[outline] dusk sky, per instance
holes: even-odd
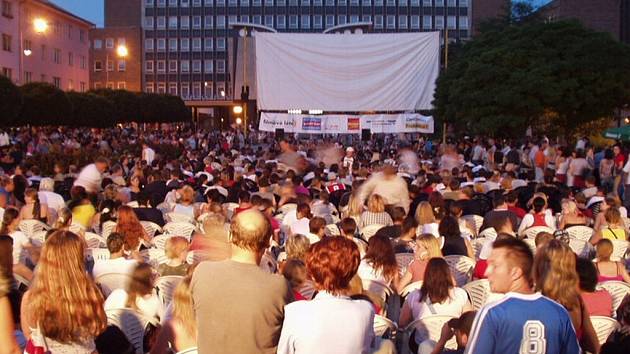
[[[104,0],[49,0],[52,2],[79,16],[88,20],[94,23],[99,27],[102,27],[104,22],[103,5]],[[534,5],[540,5],[548,2],[551,0],[533,0]]]

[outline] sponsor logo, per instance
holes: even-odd
[[[360,118],[358,117],[348,117],[347,120],[347,130],[349,131],[358,130],[356,131],[360,130]]]
[[[310,130],[321,131],[321,118],[315,117],[304,117],[302,120],[302,129],[305,130]]]

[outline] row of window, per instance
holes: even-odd
[[[184,98],[195,98],[199,99],[204,98],[208,99],[217,98],[226,98],[225,82],[215,82],[213,86],[213,82],[183,82],[179,83],[175,82],[156,82],[158,83],[150,82],[145,83],[145,91],[151,93],[155,92],[163,94],[168,93],[174,95],[179,95]]]
[[[6,34],[2,34],[2,50],[8,52],[13,52],[14,49],[13,44],[13,36]],[[51,58],[52,62],[58,64],[62,64],[63,58],[61,49],[57,48],[53,48],[51,52]],[[28,56],[33,55],[32,42],[29,40],[24,40],[23,48],[24,52],[23,55]],[[46,45],[42,44],[40,48],[40,57],[42,61],[46,61],[48,58],[48,50]],[[74,52],[67,52],[67,62],[68,66],[74,66]],[[86,57],[80,54],[79,59],[79,64],[81,69],[86,69]]]
[[[320,29],[324,28],[324,18],[326,28],[349,23],[372,22],[372,16],[346,15],[312,15],[288,15],[269,15],[263,16],[255,14],[252,18],[254,24],[261,24],[264,17],[264,25],[270,27],[278,29]],[[420,15],[386,15],[374,15],[374,29],[386,29],[420,29]],[[422,20],[422,29],[444,29],[445,23],[448,29],[469,29],[468,16],[437,16],[423,15]],[[225,16],[216,16],[216,22],[217,28],[225,28]],[[166,39],[157,39],[157,50],[166,51]],[[201,51],[201,38],[193,38],[193,50]],[[213,50],[213,43],[211,38],[205,38],[204,43],[205,50]],[[225,50],[225,38],[217,38],[217,50]],[[177,39],[169,39],[169,51],[177,51]],[[180,47],[184,51],[189,51],[188,38],[183,38]],[[213,16],[206,16],[205,28],[212,28]],[[147,39],[144,46],[148,50],[153,50],[153,39]],[[247,14],[240,16],[240,22],[250,22],[250,18]],[[237,16],[228,16],[229,23],[237,22]],[[148,17],[144,20],[151,19],[154,17]],[[288,25],[286,21],[288,16]]]
[[[59,37],[67,37],[67,39],[72,40],[75,38],[77,32],[73,25],[68,23],[63,23],[56,21],[50,24],[53,34]],[[13,2],[8,0],[2,0],[2,16],[9,19],[14,19],[14,9]],[[84,43],[87,38],[85,29],[78,29],[79,39],[81,43]],[[27,10],[22,16],[26,18],[30,18],[31,17]]]
[[[113,82],[107,82],[104,84],[101,82],[95,81],[97,82],[93,82],[93,85],[94,89],[108,88],[109,89],[126,89],[126,82],[123,81],[115,83]]]
[[[105,38],[105,48],[108,49],[113,49],[115,46],[114,38]],[[93,48],[96,49],[102,49],[103,47],[103,40],[101,39],[93,39]],[[126,39],[124,38],[117,38],[117,45],[120,46],[124,46],[126,43]]]
[[[121,59],[117,61],[117,70],[120,72],[125,72],[126,70],[126,61]],[[103,71],[103,62],[100,60],[94,60],[94,69],[93,67],[94,72],[98,72]],[[110,60],[107,60],[106,65],[106,71],[110,72],[114,71],[114,61]]]
[[[5,67],[2,67],[2,75],[12,80],[13,80],[13,69]],[[33,82],[33,73],[29,71],[24,71],[23,83],[28,83]],[[62,79],[53,75],[51,83],[58,88],[63,89],[62,84],[61,85]],[[75,90],[74,83],[73,79],[67,79],[67,90]],[[79,92],[86,92],[86,83],[82,81],[79,84]],[[41,74],[39,82],[47,82],[48,79],[46,74]]]
[[[168,65],[168,73],[202,73],[202,63],[203,65],[203,73],[213,73],[215,69],[215,61],[211,60],[167,60],[159,60],[153,61],[148,59],[145,63],[145,73],[151,73],[155,72],[159,73],[163,73],[167,72],[167,63]],[[226,67],[225,60],[216,60],[216,73],[225,73]]]
[[[179,38],[181,39],[173,38],[168,38],[168,50],[172,52],[177,52],[178,50],[184,52],[190,51],[190,45],[192,41],[192,51],[202,51],[202,38]],[[226,37],[220,37],[216,38],[216,48],[214,42],[215,39],[211,37],[207,37],[203,39],[203,50],[207,51],[211,51],[215,49],[218,51],[224,51],[226,48]],[[155,39],[151,38],[147,38],[145,41],[145,51],[150,52],[155,50],[160,51],[166,51],[167,38],[159,38]]]
[[[286,6],[288,2],[288,6],[310,6],[312,1],[312,6],[348,6],[372,6],[372,0],[336,0],[300,0],[276,0],[274,5],[274,0],[251,0],[251,5],[258,7],[262,6],[263,2],[266,7],[273,6]],[[455,7],[459,5],[459,7],[469,7],[470,0],[373,0],[374,6],[383,6],[385,3],[388,7],[397,5],[406,7],[409,3],[412,6],[420,6],[429,7],[433,6],[438,7]],[[203,0],[192,0],[192,7],[199,7],[203,6],[210,7],[214,6],[221,7],[226,7],[226,0]],[[145,7],[166,7],[166,0],[145,0]],[[190,6],[190,1],[186,0],[180,0],[180,3],[176,0],[168,0],[168,7],[183,7],[185,8]],[[227,5],[231,7],[239,6],[239,0],[227,0]],[[240,0],[240,7],[246,7],[250,6],[250,0]]]

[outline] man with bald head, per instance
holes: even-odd
[[[217,262],[207,261],[200,263],[193,274],[191,286],[198,331],[198,353],[276,353],[284,316],[284,306],[294,299],[289,286],[283,277],[266,273],[259,266],[263,254],[268,246],[272,232],[270,223],[264,215],[258,211],[250,209],[237,214],[231,223],[229,238],[231,250],[231,255],[229,259]]]

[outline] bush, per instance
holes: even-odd
[[[0,119],[0,126],[11,126],[16,124],[22,105],[22,95],[19,89],[9,78],[0,75],[0,107],[2,107],[2,119]]]
[[[36,126],[55,125],[67,125],[72,113],[71,104],[63,91],[48,83],[37,82],[23,85],[20,89],[23,96],[23,104],[19,120],[17,125],[32,125]]]

